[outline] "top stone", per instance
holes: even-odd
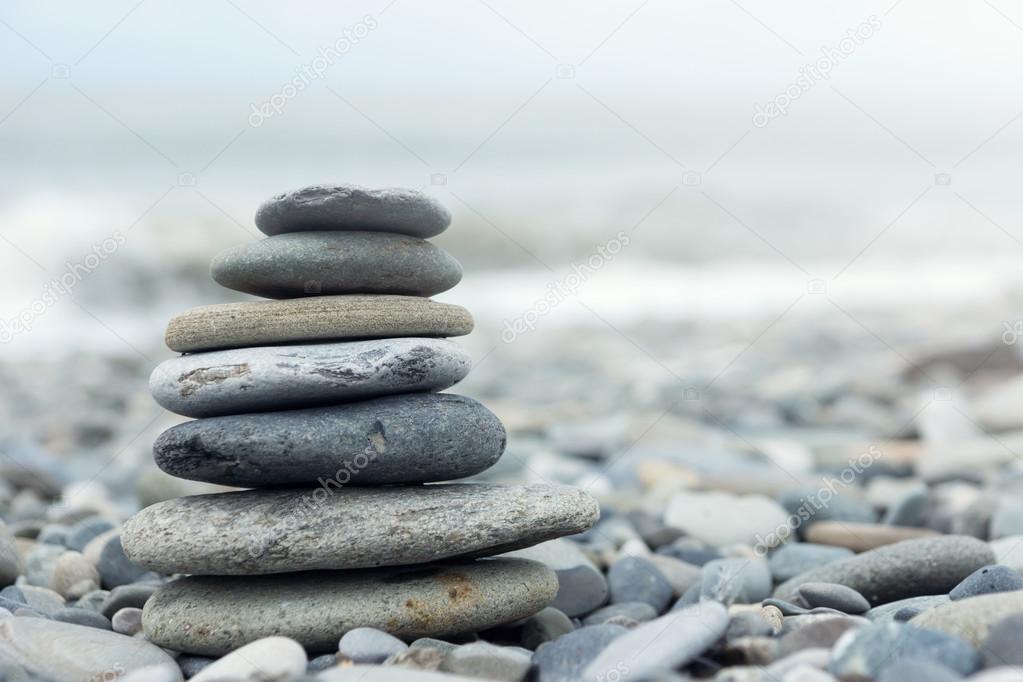
[[[370,189],[355,185],[314,185],[276,195],[265,202],[257,210],[255,221],[258,229],[270,236],[289,232],[335,230],[359,230],[401,233],[424,239],[438,235],[448,227],[451,219],[450,213],[433,198],[414,190],[399,188]]]

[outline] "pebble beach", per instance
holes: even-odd
[[[1023,679],[1023,504],[1017,502],[1023,441],[1023,365],[1008,300],[974,308],[846,309],[812,287],[784,312],[711,319],[541,324],[510,341],[479,306],[485,287],[459,299],[463,270],[456,256],[430,242],[452,219],[442,205],[414,191],[316,186],[274,196],[255,213],[263,238],[210,257],[212,279],[244,299],[178,311],[163,322],[171,356],[152,368],[138,356],[83,354],[32,367],[34,382],[14,381],[3,397],[9,414],[27,413],[76,366],[59,419],[26,417],[35,439],[7,438],[0,478],[0,666],[10,680],[254,680],[596,682],[689,680],[766,681]]]

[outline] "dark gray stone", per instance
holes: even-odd
[[[598,625],[605,623],[614,618],[624,617],[636,623],[644,622],[655,619],[659,612],[647,602],[625,602],[610,605],[594,611],[583,619],[583,624],[587,626]]]
[[[854,556],[854,552],[846,548],[810,543],[790,542],[772,553],[768,561],[775,582],[784,582],[800,574],[823,565]]]
[[[768,637],[774,635],[774,627],[757,612],[753,611],[742,611],[732,616],[725,634],[726,639],[730,641],[747,637]]]
[[[502,454],[506,439],[505,430],[497,417],[477,401],[455,394],[406,394],[323,408],[216,417],[186,422],[161,433],[154,445],[155,463],[171,476],[237,487],[253,487],[316,484],[332,487],[444,481],[468,477],[491,467]]]
[[[94,611],[82,608],[63,608],[52,615],[53,619],[58,621],[102,629],[111,631],[112,627],[111,621],[99,613]]]
[[[658,613],[663,612],[669,604],[673,595],[672,587],[657,567],[651,562],[640,557],[628,556],[614,562],[608,573],[608,581],[612,603],[643,602],[650,604]]]
[[[158,589],[158,585],[148,584],[131,584],[117,587],[112,590],[103,602],[100,608],[102,615],[110,619],[120,609],[128,607],[143,608],[148,600],[153,596]]]
[[[940,536],[942,537],[908,540],[885,546],[810,570],[778,586],[774,593],[776,598],[792,600],[801,584],[813,582],[826,582],[843,584],[859,592],[874,606],[910,597],[946,593],[972,572],[994,562],[994,553],[986,542],[964,536]]]
[[[542,645],[535,652],[532,659],[537,672],[537,682],[578,682],[583,679],[584,670],[612,641],[628,632],[621,626],[604,624],[583,627],[556,640]]]
[[[156,401],[169,410],[186,416],[203,417],[308,407],[339,403],[401,393],[442,390],[453,385],[466,376],[471,366],[471,357],[458,344],[444,339],[418,338],[393,338],[379,340],[285,346],[268,346],[190,354],[166,360],[155,369],[150,378],[150,389]]]
[[[264,234],[273,235],[289,232],[331,230],[367,230],[400,233],[425,239],[440,234],[449,226],[451,216],[447,209],[434,199],[416,190],[401,188],[371,189],[351,184],[313,185],[275,195],[260,205],[255,216],[256,225]]]
[[[178,665],[186,679],[191,678],[213,663],[216,659],[210,657],[189,655],[178,656],[177,661]]]
[[[131,562],[124,553],[119,535],[114,535],[105,542],[99,554],[98,569],[103,587],[110,589],[135,582],[147,574],[147,570]]]
[[[531,667],[531,652],[511,647],[502,647],[483,641],[477,641],[458,647],[447,654],[441,663],[440,670],[471,678],[512,682],[520,682],[525,679]]]
[[[986,566],[969,575],[949,592],[950,599],[954,601],[983,594],[1014,591],[1023,589],[1023,577],[1015,570],[1007,566],[995,564],[990,566]]]
[[[114,523],[107,519],[101,517],[95,516],[83,520],[71,527],[66,537],[65,545],[69,549],[80,552],[84,550],[85,546],[94,538],[116,527]]]
[[[942,665],[964,675],[969,675],[981,667],[981,656],[966,640],[943,632],[894,622],[872,624],[855,631],[848,640],[844,639],[837,644],[829,668],[830,673],[842,678],[869,679],[876,678],[883,668],[906,659],[921,659]]]
[[[802,603],[809,608],[822,607],[835,609],[850,614],[861,614],[867,612],[870,608],[869,602],[858,592],[843,585],[832,583],[805,583],[797,589],[797,594]]]
[[[338,665],[337,656],[334,654],[324,654],[310,659],[307,665],[307,674],[311,675],[334,667]]]
[[[220,253],[211,262],[211,275],[216,282],[228,288],[262,297],[278,299],[315,295],[360,294],[396,294],[428,297],[450,289],[458,283],[462,275],[460,264],[444,250],[424,240],[406,235],[356,231],[291,233],[247,243]]]
[[[564,612],[552,607],[548,607],[530,617],[522,624],[521,643],[527,649],[534,650],[543,643],[554,640],[575,630],[575,624]]]
[[[922,483],[907,492],[892,505],[887,510],[881,522],[887,525],[909,527],[919,527],[925,525],[929,501],[928,488]]]
[[[798,529],[799,536],[803,537],[805,530],[812,524],[822,521],[839,521],[869,523],[876,523],[876,514],[873,508],[867,501],[848,494],[835,493],[823,498],[821,488],[804,487],[786,490],[778,496],[778,501],[784,509],[802,521]]]
[[[581,616],[591,612],[607,602],[608,588],[606,578],[574,541],[566,538],[560,538],[541,543],[527,548],[508,553],[507,556],[518,557],[542,562],[555,571],[559,580],[559,591],[550,605],[571,617]]]

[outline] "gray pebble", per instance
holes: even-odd
[[[518,557],[542,562],[556,572],[559,580],[559,587],[557,595],[550,605],[562,611],[571,618],[589,613],[607,602],[608,596],[608,585],[604,574],[599,570],[573,540],[559,538],[509,553],[505,556]]]
[[[911,682],[924,680],[928,682],[959,682],[965,678],[945,666],[926,660],[913,658],[900,660],[883,668],[881,673],[877,678],[877,682]]]
[[[772,553],[769,559],[769,564],[774,580],[780,582],[786,581],[800,574],[823,565],[854,556],[854,552],[846,548],[829,546],[810,543],[790,542]]]
[[[774,626],[762,617],[758,611],[742,611],[731,616],[725,635],[726,639],[730,641],[746,637],[763,637],[774,636]]]
[[[560,610],[552,607],[548,607],[528,618],[522,625],[521,642],[526,649],[534,650],[543,643],[554,640],[576,629],[572,620]]]
[[[598,625],[605,623],[614,618],[624,617],[635,623],[645,622],[656,618],[659,612],[647,602],[622,602],[624,603],[613,604],[599,609],[590,614],[583,619],[583,624],[587,626]]]
[[[827,497],[826,504],[821,495],[822,489],[814,487],[788,489],[778,496],[778,501],[784,509],[802,521],[798,529],[799,537],[803,536],[806,529],[814,523],[821,521],[840,521],[866,523],[875,523],[876,514],[872,506],[866,500],[858,498],[851,494],[833,494]]]
[[[307,674],[313,674],[333,668],[338,665],[337,654],[322,654],[309,660],[306,670]]]
[[[177,662],[182,673],[186,679],[193,677],[217,660],[209,657],[184,654],[178,657]]]
[[[257,211],[255,220],[258,228],[267,235],[314,230],[368,230],[401,233],[425,239],[440,234],[449,226],[451,216],[447,209],[434,199],[416,190],[401,188],[371,189],[351,184],[313,185],[275,195],[261,204]]]
[[[728,605],[734,603],[756,603],[770,597],[773,582],[767,562],[761,559],[722,559],[710,561],[703,567],[700,588],[700,599],[709,599],[722,602]]]
[[[502,647],[481,641],[459,646],[447,654],[441,663],[440,670],[458,675],[502,682],[520,682],[526,678],[532,665],[530,653],[507,647]]]
[[[183,423],[162,432],[153,446],[156,464],[175,477],[239,487],[256,487],[313,484],[326,480],[339,486],[431,482],[459,479],[479,473],[494,464],[504,451],[506,433],[499,419],[483,405],[470,398],[446,393],[391,396],[331,407],[207,418]]]
[[[552,642],[541,645],[534,654],[532,660],[537,672],[537,682],[578,682],[583,679],[584,669],[611,643],[628,631],[623,627],[605,624],[583,627]]]
[[[69,526],[62,524],[48,524],[40,530],[36,539],[38,543],[66,546],[68,534],[71,530]]]
[[[891,506],[887,510],[882,520],[882,524],[907,527],[921,527],[926,523],[929,500],[928,487],[922,483],[908,491]]]
[[[133,636],[142,631],[142,609],[135,607],[125,607],[118,610],[111,619],[111,623],[114,631],[129,636]]]
[[[117,587],[110,591],[100,607],[100,611],[105,617],[110,618],[120,609],[128,607],[143,608],[148,600],[153,596],[158,589],[158,585],[148,584],[131,584]]]
[[[116,527],[112,521],[98,516],[94,516],[85,519],[72,526],[66,537],[66,543],[67,548],[78,552],[82,552],[87,544],[96,537]]]
[[[393,294],[429,297],[450,289],[460,281],[462,273],[459,263],[444,250],[427,241],[406,235],[358,231],[332,232],[309,232],[280,235],[244,244],[222,252],[212,259],[211,274],[214,280],[225,287],[257,296],[276,299],[316,295],[359,294]]]
[[[983,594],[1023,590],[1023,577],[1015,570],[1007,566],[995,564],[990,566],[986,566],[969,575],[949,592],[950,599],[954,601]]]
[[[986,638],[991,627],[1006,617],[1023,613],[1023,591],[985,594],[940,605],[926,611],[911,620],[909,624],[922,628],[931,628],[961,637],[977,646],[982,645]]]
[[[59,621],[79,625],[107,630],[112,630],[112,625],[109,619],[95,611],[76,607],[66,607],[59,610],[52,615],[53,619]]]
[[[345,633],[339,641],[338,654],[356,663],[381,663],[390,656],[405,651],[409,647],[399,639],[381,630],[367,627],[359,627]]]
[[[947,667],[963,675],[969,675],[981,666],[980,655],[968,642],[958,637],[937,631],[894,622],[872,624],[846,634],[835,646],[829,671],[839,677],[875,679],[883,668],[905,659],[924,659]]]
[[[612,603],[643,602],[648,603],[659,613],[665,610],[671,601],[673,594],[671,586],[657,567],[651,562],[640,557],[627,556],[614,563],[611,567],[607,576]]]
[[[124,553],[121,542],[120,535],[114,535],[104,542],[99,554],[99,558],[97,566],[101,579],[101,583],[105,588],[110,589],[133,583],[144,577],[147,573],[146,569],[138,566],[131,562]]]
[[[1020,645],[1023,640],[1023,614],[1015,614],[997,621],[990,628],[980,648],[985,667],[1010,666],[1023,667],[1023,649]]]
[[[797,594],[802,603],[809,608],[822,607],[830,608],[850,614],[861,614],[867,612],[870,608],[870,603],[858,592],[841,584],[812,582],[802,584],[797,590]]]

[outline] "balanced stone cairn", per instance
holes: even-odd
[[[313,652],[337,650],[339,637],[358,627],[374,627],[406,640],[476,632],[530,616],[547,606],[559,589],[556,574],[542,563],[516,558],[486,558],[589,529],[599,517],[596,501],[578,489],[539,485],[511,487],[478,483],[437,483],[478,474],[495,463],[505,450],[506,432],[498,418],[473,398],[439,392],[464,379],[472,364],[466,352],[445,337],[469,334],[474,322],[466,309],[426,298],[453,287],[462,277],[458,261],[425,239],[441,234],[451,220],[446,208],[419,192],[401,189],[370,190],[348,186],[313,186],[273,197],[257,210],[256,225],[270,237],[220,253],[211,264],[212,278],[228,288],[271,299],[200,307],[174,317],[166,332],[167,346],[183,355],[164,362],[153,372],[150,384],[155,399],[168,410],[198,419],[172,427],[158,437],[153,449],[158,466],[175,477],[251,489],[192,496],[150,505],[126,523],[122,536],[124,550],[133,563],[167,574],[187,574],[163,586],[146,604],[142,623],[150,640],[169,649],[218,657],[257,639],[284,634]]]

